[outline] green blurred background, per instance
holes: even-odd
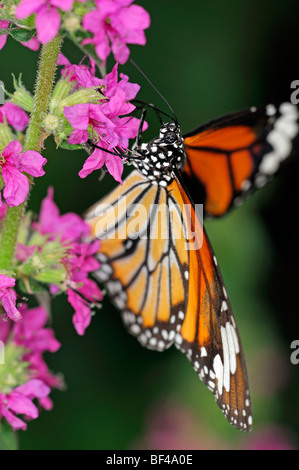
[[[184,356],[174,348],[162,353],[145,350],[123,327],[119,314],[106,299],[83,337],[77,336],[71,322],[72,310],[64,298],[56,298],[53,304],[53,326],[62,346],[58,352],[46,357],[52,370],[63,373],[67,384],[66,391],[53,391],[54,408],[51,412],[43,411],[37,420],[29,423],[27,432],[19,432],[20,449],[128,449],[132,448],[179,449],[297,448],[299,438],[297,401],[299,388],[299,367],[290,363],[290,343],[298,337],[298,258],[296,217],[297,219],[299,154],[274,182],[262,190],[243,206],[221,220],[207,222],[206,227],[221,267],[234,310],[246,355],[254,409],[254,428],[250,435],[239,432],[227,423],[209,391],[201,383]],[[298,63],[298,0],[257,0],[245,1],[235,0],[219,1],[179,0],[165,1],[141,0],[136,2],[148,9],[152,20],[145,47],[131,46],[131,55],[171,104],[179,118],[184,133],[210,119],[241,108],[289,99],[291,82],[299,78]],[[81,213],[114,186],[111,176],[98,183],[99,173],[82,180],[77,176],[86,155],[79,152],[56,151],[54,142],[49,138],[44,154],[48,160],[46,176],[37,180],[30,201],[30,208],[37,212],[49,184],[55,187],[55,199],[62,213],[69,211]],[[12,91],[11,73],[17,75],[22,72],[24,84],[33,90],[38,54],[9,40],[0,54],[1,63],[0,78]],[[119,68],[142,86],[138,97],[168,111],[160,98],[131,64]],[[71,61],[78,63],[83,56],[66,40],[62,51]],[[143,138],[150,138],[158,132],[156,119],[149,118],[150,129]]]

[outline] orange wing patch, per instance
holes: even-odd
[[[184,141],[186,146],[187,160],[184,170],[187,175],[195,177],[204,185],[206,193],[205,210],[214,215],[221,215],[226,212],[231,203],[236,191],[241,191],[243,182],[249,178],[253,169],[253,163],[249,149],[255,142],[258,135],[250,127],[239,125],[241,126],[233,126],[222,129],[204,132],[190,137],[186,137]]]

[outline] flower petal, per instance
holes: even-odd
[[[29,183],[27,177],[15,168],[9,165],[5,165],[2,170],[2,177],[5,183],[5,187],[3,191],[3,195],[9,207],[17,206],[24,202],[26,198],[29,191]]]
[[[2,293],[1,299],[4,309],[8,317],[12,320],[16,322],[21,320],[22,316],[18,309],[16,307],[16,294],[14,290],[10,288],[9,287],[3,295]]]
[[[122,184],[122,180],[121,177],[123,170],[123,163],[121,158],[115,155],[107,154],[105,164],[107,168],[109,173],[113,176],[114,179]]]
[[[105,152],[99,149],[95,149],[89,157],[88,157],[79,173],[80,178],[84,178],[91,173],[96,170],[101,168],[104,165],[106,157],[108,154]]]
[[[55,8],[48,8],[49,5],[43,5],[39,10],[36,16],[36,20],[37,36],[39,41],[44,44],[47,43],[57,35],[59,30],[60,24],[60,16],[58,12]]]
[[[45,0],[22,0],[20,4],[18,6],[16,10],[16,18],[19,19],[23,19],[36,12],[45,2]]]
[[[28,150],[18,155],[19,167],[20,170],[25,172],[35,177],[39,177],[44,175],[45,173],[42,167],[48,162],[39,152]]]

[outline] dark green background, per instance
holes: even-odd
[[[176,448],[254,448],[267,445],[281,446],[284,439],[292,447],[297,448],[299,412],[297,405],[299,385],[299,367],[290,363],[290,343],[298,337],[298,250],[296,220],[298,213],[298,156],[274,182],[262,190],[243,206],[222,220],[207,222],[206,226],[219,261],[234,309],[245,351],[254,406],[254,430],[249,436],[237,431],[226,422],[210,394],[198,379],[185,357],[173,348],[161,354],[144,349],[125,331],[118,313],[106,299],[83,337],[77,336],[71,322],[72,310],[63,297],[53,301],[53,327],[63,347],[55,354],[46,356],[53,371],[63,372],[67,385],[66,391],[53,391],[54,408],[29,424],[28,431],[19,433],[20,449],[115,449],[163,447]],[[214,117],[249,106],[290,99],[290,82],[299,78],[298,63],[298,2],[289,0],[247,1],[234,0],[205,2],[196,0],[137,1],[148,10],[152,19],[152,26],[147,32],[147,46],[131,46],[132,57],[166,97],[178,116],[184,132]],[[48,160],[45,177],[38,179],[30,200],[30,208],[37,212],[48,185],[54,185],[56,201],[62,213],[69,211],[82,212],[107,192],[114,184],[109,175],[99,184],[97,172],[83,180],[77,176],[86,154],[79,152],[56,151],[53,141],[48,139],[44,154]],[[22,72],[24,84],[33,90],[38,54],[10,40],[0,54],[1,64],[0,79],[12,90],[11,72],[17,75]],[[133,66],[129,64],[120,68],[142,86],[138,97],[167,111],[164,103]],[[63,47],[64,54],[77,64],[82,57],[67,40]],[[148,139],[158,131],[156,119],[149,119]]]

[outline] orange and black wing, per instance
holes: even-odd
[[[298,121],[299,114],[297,106],[290,103],[283,103],[277,107],[271,104],[265,107],[256,108],[228,115],[224,117],[213,121],[190,132],[184,136],[187,158],[183,173],[184,181],[194,202],[204,204],[205,216],[222,216],[231,208],[240,204],[257,189],[263,186],[270,180],[280,167],[283,162],[290,156],[297,145],[299,128]]]
[[[239,336],[231,308],[219,269],[201,222],[181,182],[175,178],[167,188],[151,183],[134,170],[123,184],[88,212],[87,219],[92,229],[92,236],[101,239],[99,259],[102,264],[97,276],[105,285],[113,301],[120,310],[125,324],[130,332],[146,347],[162,351],[174,343],[189,359],[201,379],[213,393],[218,403],[228,420],[236,427],[243,430],[251,430],[251,406],[245,365]]]
[[[186,229],[183,224],[183,200],[178,192],[176,200],[165,188],[151,182],[136,171],[133,171],[124,182],[123,186],[118,188],[88,211],[86,218],[92,229],[92,236],[101,240],[101,247],[98,256],[101,266],[96,277],[104,283],[113,302],[121,311],[123,320],[129,331],[146,347],[161,351],[173,344],[178,325],[182,324],[187,303],[189,254],[184,245]]]
[[[185,224],[188,228],[189,233],[187,237],[190,241],[195,236],[195,249],[189,249],[189,276],[188,299],[187,307],[182,325],[175,337],[175,344],[188,358],[201,379],[213,393],[218,404],[228,420],[235,427],[244,431],[250,431],[252,424],[252,409],[246,369],[240,338],[225,286],[214,254],[204,228],[201,230],[195,229],[195,224],[201,223],[178,175],[178,179],[170,185],[179,191],[189,212]]]

